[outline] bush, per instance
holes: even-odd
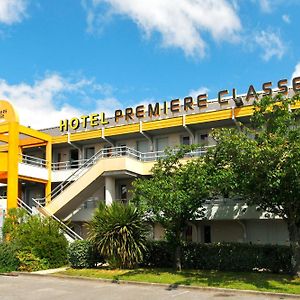
[[[90,268],[96,266],[98,262],[99,263],[103,261],[99,255],[98,255],[93,246],[91,242],[86,240],[79,240],[81,241],[76,241],[71,244],[70,245],[68,249],[68,259],[70,263],[73,268]]]
[[[291,252],[290,247],[286,246],[272,245],[255,245],[235,243],[211,244],[187,243],[182,246],[182,262],[183,268],[192,269],[217,270],[226,271],[242,271],[265,270],[276,273],[280,272],[287,273],[291,272]],[[147,252],[144,257],[143,265],[154,267],[168,267],[172,266],[173,248],[167,241],[150,241]]]
[[[19,261],[19,266],[18,270],[21,271],[27,272],[31,272],[35,271],[48,269],[48,263],[46,259],[41,259],[33,254],[33,253],[25,251],[19,251],[16,255]]]
[[[147,249],[144,254],[144,258],[142,264],[140,264],[144,266],[159,267],[173,267],[174,265],[174,253],[173,249],[167,241],[159,241],[149,240],[146,245],[146,249]]]
[[[3,231],[6,239],[16,245],[19,251],[31,252],[33,255],[42,260],[46,260],[49,267],[58,267],[67,263],[67,251],[68,243],[60,229],[60,225],[55,221],[50,218],[42,218],[38,216],[29,216],[21,209],[13,209],[9,211],[9,216],[5,219]]]
[[[19,261],[17,257],[17,250],[15,245],[11,243],[0,243],[0,272],[6,272],[17,271],[19,267]]]

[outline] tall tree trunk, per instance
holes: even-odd
[[[177,230],[176,234],[176,238],[175,255],[175,266],[177,271],[181,271],[182,270],[181,259],[181,230]]]
[[[291,270],[293,275],[296,275],[300,277],[300,228],[299,224],[298,224],[292,220],[288,220],[287,224],[288,226],[289,236],[290,240],[290,244],[292,252],[292,256],[291,260],[292,270]]]

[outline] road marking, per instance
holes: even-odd
[[[175,297],[185,294],[190,292],[188,291],[183,291],[183,292],[172,295],[171,297]]]

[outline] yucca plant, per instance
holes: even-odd
[[[109,262],[113,264],[117,267],[126,268],[132,268],[142,261],[147,237],[149,232],[148,227],[143,220],[143,216],[136,207],[131,204],[125,205],[114,201],[111,206],[107,206],[102,202],[101,202],[95,212],[92,220],[89,226],[89,238],[95,245],[101,255],[107,258]]]

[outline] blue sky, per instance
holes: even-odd
[[[274,86],[279,79],[288,78],[300,73],[300,46],[299,23],[300,1],[292,0],[128,0],[0,0],[0,98],[8,99],[16,106],[23,124],[39,128],[58,125],[59,119],[77,116],[87,113],[104,111],[110,114],[116,109],[151,102],[160,102],[190,95],[196,95],[198,91],[208,91],[209,98],[215,98],[219,90],[237,88],[240,93],[246,92],[250,83],[260,90],[262,82],[273,81]]]

